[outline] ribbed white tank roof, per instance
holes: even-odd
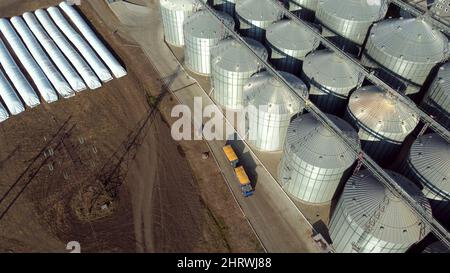
[[[336,135],[327,128],[311,114],[304,114],[293,120],[288,129],[286,141],[291,147],[296,156],[300,158],[304,161],[316,167],[331,169],[351,166],[354,162],[356,157],[339,136]],[[356,131],[345,121],[340,118],[333,115],[327,115],[344,133],[349,139],[359,145],[359,139]]]
[[[184,28],[184,34],[193,37],[207,39],[212,39],[226,37],[226,29],[209,12],[205,10],[203,10],[193,14],[186,19],[183,26]],[[229,27],[234,28],[234,22],[233,18],[229,15],[222,12],[218,12],[218,13],[222,19]]]
[[[387,9],[386,1],[384,0],[375,1],[365,0],[320,0],[318,4],[320,8],[327,13],[333,16],[338,18],[342,18],[351,21],[355,21],[370,22],[377,21],[383,18],[386,12],[380,12],[380,10],[386,11]],[[383,4],[385,7],[381,8]]]
[[[239,0],[236,4],[236,12],[243,18],[248,20],[257,21],[275,21],[282,17],[282,12],[272,0]]]
[[[437,134],[434,133],[430,134],[424,135],[416,139],[411,148],[409,156],[409,163],[418,176],[422,178],[420,182],[424,183],[430,190],[436,193],[441,192],[442,195],[446,195],[450,197],[450,144]]]
[[[244,87],[244,97],[246,102],[256,107],[265,106],[258,109],[268,112],[278,114],[292,113],[293,114],[298,113],[303,106],[303,102],[295,96],[295,95],[273,76],[268,72],[263,72],[256,74],[249,79]],[[294,87],[298,94],[305,98],[309,97],[306,85],[297,77],[289,73],[280,71],[280,74]]]
[[[245,72],[252,71],[261,65],[260,61],[249,51],[242,45],[237,41],[233,39],[228,39],[222,41],[210,51],[213,57],[212,61],[216,63],[216,65],[225,70],[230,71],[241,72],[239,71]],[[264,46],[259,42],[255,40],[248,38],[244,38],[245,40],[262,58],[267,59],[268,53]]]
[[[356,118],[359,127],[362,127],[367,130],[383,136],[386,135],[408,135],[417,126],[419,119],[415,111],[405,104],[390,95],[376,86],[365,86],[353,92],[350,98],[348,108],[353,117]]]
[[[170,10],[177,11],[189,11],[193,10],[196,4],[195,2],[197,2],[194,0],[160,0],[160,4],[164,7]]]
[[[359,81],[359,72],[349,63],[330,50],[321,50],[310,53],[305,59],[303,65],[303,71],[308,78],[312,79],[319,84],[332,90],[343,90],[344,88],[351,89],[358,85]]]
[[[347,218],[350,219],[364,229],[368,222],[381,208],[385,209],[381,211],[379,219],[375,222],[370,231],[370,235],[387,242],[398,244],[409,244],[417,242],[430,232],[429,226],[422,227],[424,223],[400,197],[393,193],[380,182],[367,170],[363,170],[352,176],[346,184],[341,198],[343,203],[342,207]],[[387,171],[390,176],[414,199],[424,208],[431,219],[431,208],[429,203],[418,187],[406,178],[401,175],[391,171]],[[425,232],[420,232],[423,227]]]
[[[440,31],[433,29],[431,25],[424,20],[419,18],[412,18],[408,19],[388,19],[373,25],[369,38],[376,48],[380,49],[386,54],[394,57],[413,61],[414,62],[427,62],[436,63],[442,61],[446,56],[448,49],[448,40]]]
[[[320,43],[320,41],[314,37],[314,35],[304,26],[296,23],[290,20],[283,20],[273,24],[267,28],[266,33],[266,39],[274,46],[280,49],[284,49],[309,52],[318,47]]]

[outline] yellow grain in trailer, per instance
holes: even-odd
[[[233,168],[237,168],[236,167],[239,162],[239,160],[231,145],[227,145],[223,147],[223,150],[228,160],[233,167]]]

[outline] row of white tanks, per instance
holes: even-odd
[[[284,151],[279,169],[279,179],[284,189],[296,200],[312,204],[330,203],[339,185],[347,180],[357,159],[349,150],[339,137],[333,134],[310,114],[302,114],[304,105],[268,72],[262,72],[260,62],[240,44],[232,39],[224,39],[226,35],[219,35],[223,40],[214,35],[214,43],[204,42],[208,45],[210,64],[210,74],[200,71],[187,64],[194,72],[211,76],[214,89],[213,97],[217,103],[227,109],[238,110],[246,106],[257,106],[249,114],[248,130],[250,134],[257,137],[249,143],[255,148],[262,151]],[[265,44],[269,51],[259,42],[250,38],[244,39],[264,59],[270,59],[275,66],[286,51],[297,63],[291,65],[291,61],[278,62],[278,69],[302,75],[308,86],[293,74],[282,72],[282,76],[295,88],[300,96],[308,97],[328,113],[328,117],[356,144],[361,146],[374,158],[381,161],[391,158],[396,155],[403,141],[415,128],[419,121],[414,110],[374,86],[361,86],[363,78],[349,63],[328,50],[316,50],[319,43],[305,29],[284,19],[271,25],[266,30]],[[375,184],[359,194],[371,195],[370,189],[376,191],[381,202],[388,200],[390,214],[377,221],[377,232],[369,230],[364,218],[373,223],[373,207],[357,207],[352,211],[354,219],[345,212],[346,206],[342,200],[332,219],[333,238],[339,251],[350,252],[349,245],[360,252],[403,252],[429,232],[428,228],[393,194],[367,173],[360,172],[357,179]],[[407,179],[398,174],[392,173],[401,185],[407,188],[422,202],[428,212],[430,206],[422,192]],[[395,213],[408,215],[395,223],[389,222]],[[211,20],[206,22],[207,26],[200,24],[201,31],[215,25],[213,18],[205,14]],[[192,31],[186,30],[184,40],[188,41]],[[223,20],[232,26],[227,16],[222,14]],[[347,121],[334,115],[344,113]],[[186,43],[185,55],[191,54]],[[224,29],[217,25],[216,34]],[[285,31],[284,35],[277,34],[276,30]],[[347,215],[344,222],[339,215]],[[348,189],[350,195],[355,186]]]

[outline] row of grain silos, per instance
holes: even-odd
[[[51,7],[46,10],[40,9],[34,12],[27,12],[20,16],[15,16],[9,19],[0,18],[0,31],[3,37],[0,41],[0,64],[4,71],[0,70],[0,96],[6,108],[0,102],[0,121],[5,121],[10,115],[16,115],[26,110],[24,104],[31,108],[40,104],[40,96],[47,104],[57,101],[59,97],[68,98],[88,87],[94,89],[100,87],[102,82],[112,81],[112,74],[117,78],[125,76],[127,72],[96,35],[74,7],[62,1],[58,7]],[[33,84],[29,82],[26,74],[32,80]],[[62,14],[61,9],[69,20]],[[33,86],[35,86],[38,93],[36,93]],[[20,63],[16,62],[16,58]]]
[[[313,205],[327,203],[332,200],[339,186],[349,178],[338,206],[332,218],[330,229],[335,248],[341,252],[403,252],[426,236],[429,230],[425,223],[418,217],[393,193],[367,172],[351,173],[357,159],[337,135],[333,134],[310,114],[302,114],[304,105],[269,73],[262,71],[260,62],[240,44],[232,39],[227,39],[221,27],[203,11],[185,20],[184,36],[186,64],[193,72],[210,76],[214,88],[213,99],[225,109],[238,110],[251,105],[247,127],[250,137],[249,144],[263,152],[284,151],[279,168],[279,181],[288,194],[296,200]],[[239,26],[245,19],[245,40],[262,58],[270,61],[296,90],[301,97],[308,98],[328,114],[329,118],[357,145],[361,145],[366,152],[380,163],[392,161],[406,137],[415,129],[419,121],[414,109],[374,86],[362,86],[363,78],[350,63],[328,50],[318,50],[319,42],[304,28],[287,20],[279,20],[278,12],[267,13],[267,20],[253,13],[264,9],[264,1],[258,9],[250,10],[247,5],[240,6],[239,0],[236,4],[235,24]],[[209,71],[202,71],[191,64],[189,55],[194,51],[189,42],[195,33],[212,33],[214,43],[202,42],[208,45],[203,63],[210,59]],[[416,185],[407,178],[399,174],[390,172],[397,182],[424,206],[425,211],[431,215],[430,203]],[[250,16],[255,16],[262,21],[249,28]],[[361,206],[358,199],[369,201],[372,195],[378,197],[366,206]],[[228,16],[222,14],[223,20],[232,27],[233,23]],[[195,30],[191,28],[199,20],[205,20]],[[405,215],[398,221],[391,219],[392,215]],[[352,197],[352,202],[341,201],[359,193],[360,197]],[[356,180],[363,185],[363,190],[358,189]],[[296,76],[301,76],[307,86],[300,79]],[[367,23],[366,32],[371,24]],[[343,116],[345,120],[335,115]]]

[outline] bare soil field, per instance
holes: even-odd
[[[122,60],[129,74],[124,78],[112,80],[96,91],[86,90],[72,98],[49,104],[43,103],[39,106],[0,124],[0,251],[25,252],[66,252],[66,244],[70,241],[80,241],[82,252],[248,252],[262,251],[259,244],[228,190],[217,166],[212,158],[203,160],[200,155],[209,149],[203,141],[175,143],[170,134],[170,110],[176,103],[169,94],[164,95],[155,109],[148,97],[161,95],[164,91],[157,74],[138,46],[115,28],[113,15],[103,1],[82,1],[81,11]],[[24,12],[57,4],[56,0],[2,0],[0,4],[0,17],[10,17]],[[84,213],[90,217],[80,217]]]

